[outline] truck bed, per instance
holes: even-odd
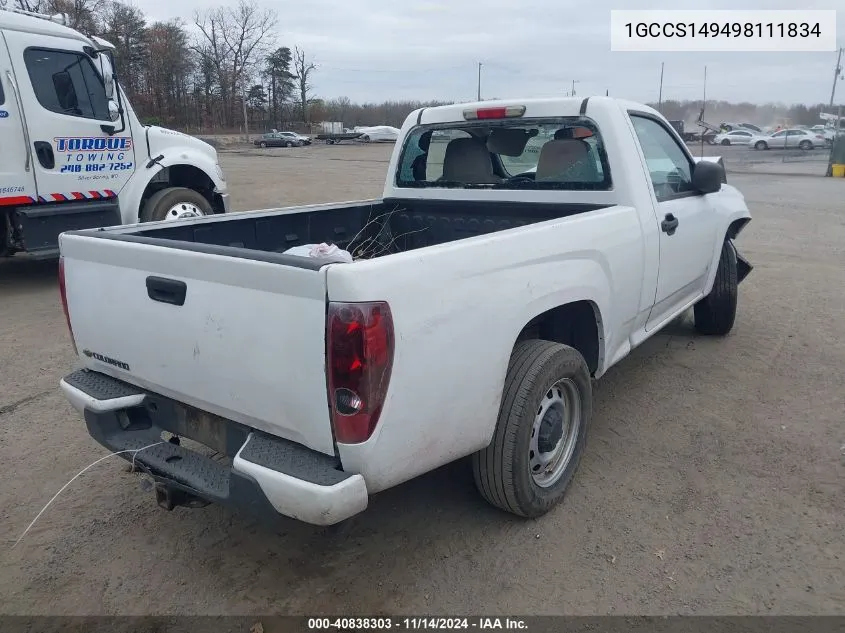
[[[561,218],[602,208],[608,205],[594,204],[530,204],[506,202],[481,202],[393,199],[304,207],[275,212],[271,211],[202,218],[188,223],[165,223],[155,226],[146,225],[99,233],[100,237],[221,255],[237,256],[300,267],[319,268],[323,263],[296,256],[283,255],[284,251],[304,244],[325,242],[335,244],[351,253],[355,259],[371,259],[394,253],[408,251]]]

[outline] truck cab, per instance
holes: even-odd
[[[0,256],[24,252],[46,259],[58,255],[58,235],[64,231],[222,213],[228,209],[228,191],[214,148],[198,139],[175,131],[142,125],[120,85],[110,42],[67,28],[64,15],[48,16],[15,9],[0,9],[0,136],[3,140],[3,151],[0,155]]]

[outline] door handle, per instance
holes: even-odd
[[[39,162],[45,169],[49,169],[51,170],[55,168],[55,159],[52,147],[49,142],[39,141],[35,141],[34,144],[37,158]]]
[[[186,297],[187,286],[185,282],[177,280],[153,276],[146,277],[146,286],[149,298],[155,301],[178,306],[184,305]]]
[[[661,230],[671,236],[674,234],[679,224],[679,221],[672,213],[666,214],[664,219],[661,223]]]

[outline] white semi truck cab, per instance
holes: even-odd
[[[45,258],[58,256],[58,235],[65,231],[223,213],[228,210],[227,185],[214,148],[203,141],[176,131],[142,124],[122,90],[112,54],[114,46],[98,37],[89,37],[64,25],[65,15],[50,16],[0,7],[0,224],[0,257],[22,252]]]

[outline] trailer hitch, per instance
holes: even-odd
[[[183,490],[166,485],[162,483],[157,483],[155,487],[155,492],[157,504],[165,510],[172,511],[175,507],[182,506],[192,508],[201,508],[206,506],[210,503]]]

